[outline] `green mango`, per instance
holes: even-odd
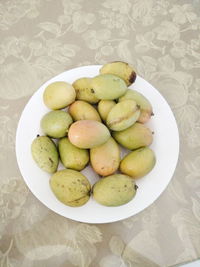
[[[79,171],[83,169],[89,161],[89,154],[88,150],[84,149],[81,149],[75,146],[71,143],[67,137],[63,137],[65,138],[60,139],[58,143],[58,148],[60,156],[60,158],[64,166],[67,168],[73,169]]]
[[[96,97],[101,100],[101,99],[106,100],[113,100],[118,98],[125,94],[126,90],[127,92],[127,87],[125,81],[120,78],[117,76],[110,74],[101,74],[97,76],[93,78],[92,77],[91,84],[92,88]]]
[[[107,127],[103,124],[97,121],[89,120],[79,120],[81,121],[77,121],[71,125],[68,134],[69,139],[72,144],[80,148],[84,148],[87,149],[91,148],[96,147],[105,143],[110,137],[110,133]]]
[[[66,205],[73,207],[76,207],[84,205],[89,199],[90,197],[91,186],[87,178],[81,173],[77,171],[69,169],[64,169],[66,170],[61,170],[55,173],[50,179],[50,186],[57,199]]]
[[[43,94],[43,100],[46,106],[51,109],[56,110],[61,109],[66,107],[73,102],[74,102],[76,95],[75,90],[72,85],[66,82],[60,81],[49,84],[46,88]]]
[[[113,74],[120,77],[122,79],[126,82],[127,86],[129,86],[133,83],[135,82],[136,77],[136,73],[132,66],[125,62],[119,61],[114,61],[116,62],[111,62],[104,65],[103,66],[100,70],[100,73],[103,74]]]
[[[125,100],[127,101],[123,101],[117,104],[112,108],[107,117],[106,123],[109,129],[113,130],[114,131],[121,131],[129,127],[135,123],[139,117],[140,115],[140,111],[139,107],[136,103],[135,101],[131,100]]]
[[[153,150],[147,147],[143,147],[145,148],[140,148],[131,152],[123,158],[120,164],[120,170],[121,172],[134,178],[135,179],[140,178],[144,176],[150,172],[153,168],[154,167],[156,162],[156,158],[154,153]]]
[[[93,148],[90,149],[90,161],[92,166],[96,173],[103,176],[107,176],[113,174],[118,169],[120,161],[120,150],[118,145],[112,137],[110,138],[109,138],[107,142],[97,147]]]
[[[76,93],[76,99],[85,101],[90,103],[93,104],[97,103],[99,100],[95,95],[91,86],[91,78],[81,78],[77,80],[72,84],[75,89]]]
[[[113,132],[112,135],[117,142],[124,147],[128,149],[133,150],[142,147],[151,145],[151,144],[153,140],[153,136],[151,130],[148,128],[143,124],[137,122],[131,126],[123,131]]]
[[[57,110],[55,111],[51,111],[44,115],[41,121],[41,127],[44,133],[49,136],[53,138],[60,138],[66,136],[70,125],[71,125],[73,121],[71,116],[66,112],[61,110]]]
[[[31,146],[31,150],[32,156],[37,165],[43,170],[49,173],[53,173],[56,172],[58,165],[59,162],[57,149],[55,144],[54,143],[49,137],[45,136],[38,136],[38,137],[34,139]]]
[[[138,122],[144,123],[148,121],[151,117],[153,115],[153,111],[152,106],[148,99],[145,96],[138,92],[134,90],[129,89],[126,93],[125,95],[120,98],[119,97],[119,102],[126,100],[134,100],[140,107],[141,112],[139,118],[138,117]]]
[[[110,111],[116,104],[116,102],[112,100],[101,100],[100,102],[99,100],[98,107],[98,111],[103,121],[106,121],[107,116]]]
[[[70,106],[68,110],[69,113],[72,117],[74,121],[83,120],[95,120],[101,122],[101,120],[100,116],[95,108],[90,104],[84,101],[79,100],[77,101],[76,101],[72,104]]]
[[[117,174],[109,176],[100,179],[99,181],[95,183],[92,189],[94,199],[99,203],[106,206],[118,206],[123,205],[127,203],[133,199],[136,193],[137,187],[135,184],[134,180],[130,177],[126,175],[120,174]]]

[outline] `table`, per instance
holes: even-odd
[[[146,267],[171,266],[197,259],[200,255],[200,137],[200,79],[199,75],[200,61],[200,15],[200,0],[171,1],[161,0],[105,0],[101,1],[77,0],[11,0],[0,0],[0,149],[0,266],[41,267],[65,267],[80,266],[121,267],[129,266]],[[66,219],[50,211],[35,198],[26,186],[19,172],[15,155],[15,132],[20,115],[29,98],[44,82],[62,71],[82,65],[101,64],[114,60],[122,60],[133,64],[139,74],[156,87],[166,99],[174,112],[180,132],[180,155],[178,165],[171,183],[157,201],[141,213],[122,221],[110,224],[95,225],[85,224]]]

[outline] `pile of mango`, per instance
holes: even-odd
[[[152,170],[156,161],[154,152],[149,147],[153,140],[152,131],[144,125],[151,117],[153,113],[151,104],[145,96],[135,90],[127,89],[136,80],[136,73],[131,65],[124,62],[116,61],[104,65],[100,70],[100,74],[92,78],[81,78],[75,81],[72,85],[63,81],[59,81],[49,84],[45,89],[43,95],[44,104],[51,110],[41,118],[41,126],[44,136],[37,136],[33,141],[31,147],[32,157],[40,168],[49,173],[53,174],[50,179],[50,186],[57,199],[66,205],[74,207],[84,205],[89,199],[91,195],[99,203],[106,206],[118,206],[127,203],[134,198],[137,188],[134,180],[144,176]],[[100,177],[99,181],[92,186],[87,178],[80,171],[84,169],[90,163],[93,169]],[[130,150],[124,158],[120,159],[120,146]],[[57,171],[59,160],[59,158],[66,169]]]

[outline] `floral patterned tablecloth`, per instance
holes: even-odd
[[[70,267],[74,266],[111,267],[147,267],[170,266],[197,259],[200,255],[200,112],[200,0],[194,0],[101,0],[0,0],[0,196],[0,267]],[[78,66],[92,64],[101,64],[115,60],[122,60],[132,63],[139,74],[156,87],[167,100],[174,112],[180,132],[180,155],[178,165],[173,178],[166,190],[155,203],[135,216],[122,221],[110,224],[95,225],[80,223],[64,218],[52,212],[44,206],[34,197],[25,184],[20,174],[15,158],[15,132],[20,115],[29,98],[45,81],[59,73]]]

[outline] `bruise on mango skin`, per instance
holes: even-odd
[[[117,119],[108,124],[109,127],[121,122],[121,121],[126,120],[132,116],[136,111],[140,109],[140,106],[138,105],[136,106],[137,108],[127,114],[127,116],[124,116]]]
[[[89,198],[90,196],[90,194],[86,194],[86,195],[71,201],[68,201],[68,203],[69,205],[75,203],[73,204],[78,204],[80,200],[81,200],[88,196]]]
[[[74,203],[72,202],[78,203],[79,201],[80,200],[86,197],[86,196],[90,196],[91,194],[90,190],[86,195],[82,196],[81,197],[71,201],[68,201],[68,203]]]
[[[51,166],[53,166],[54,162],[52,159],[53,158],[48,157],[50,158],[48,158],[51,163]]]
[[[72,84],[75,89],[76,93],[76,99],[79,100],[83,100],[90,103],[90,104],[94,104],[99,102],[99,99],[96,98],[94,93],[91,91],[92,87],[91,88],[90,82],[91,78],[87,77],[83,77],[73,82],[73,84]]]
[[[135,82],[137,74],[136,73],[133,67],[133,66],[126,62],[122,61],[113,61],[111,62],[106,64],[100,69],[102,69],[102,73],[111,73],[116,75],[117,76],[118,76],[126,82],[127,86],[129,86]]]
[[[76,91],[77,95],[81,93],[82,92],[88,92],[86,91],[91,90],[91,93],[93,89],[88,89],[90,88],[86,87],[84,88],[80,90],[81,89],[76,89]]]
[[[136,78],[136,74],[133,70],[130,76],[129,81],[131,84],[135,82]]]

